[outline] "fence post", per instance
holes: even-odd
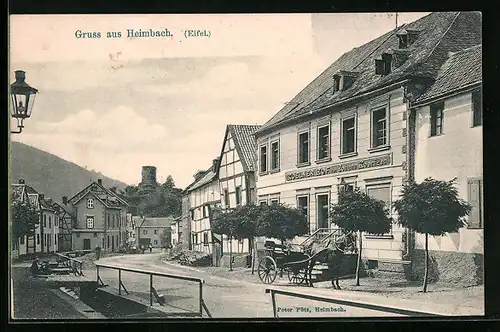
[[[121,269],[118,269],[118,273],[119,285],[119,295],[121,295],[121,287],[122,289],[121,284]]]
[[[153,276],[154,275],[150,274],[150,306],[153,306]]]
[[[274,290],[271,290],[272,303],[273,307],[273,312],[274,318],[278,318],[277,311],[276,303],[275,294]]]
[[[203,291],[202,287],[203,287],[201,280],[199,283],[199,303],[200,317],[204,316],[203,315]]]

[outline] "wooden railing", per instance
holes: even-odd
[[[272,288],[265,289],[266,294],[271,294],[274,318],[279,318],[278,313],[278,309],[276,301],[276,295],[281,295],[315,301],[328,303],[350,307],[387,313],[406,316],[428,317],[439,316],[443,315],[424,311],[401,308],[395,306],[381,305],[364,301],[358,301],[339,299],[323,296],[321,296],[304,293],[288,291]]]
[[[76,276],[83,276],[83,262],[77,259],[64,254],[58,253],[56,253],[58,260],[59,264],[63,267],[71,269],[71,272]]]
[[[200,278],[166,273],[141,269],[107,264],[99,262],[93,262],[96,266],[97,282],[99,286],[106,286],[102,280],[99,273],[101,268],[113,269],[118,271],[118,294],[122,295],[122,289],[128,295],[129,293],[124,284],[122,278],[122,271],[135,273],[149,275],[149,298],[150,306],[153,306],[154,298],[160,305],[164,305],[164,299],[157,292],[154,286],[154,276],[194,282],[198,282],[199,296],[199,310],[193,313],[189,312],[173,313],[168,314],[171,316],[186,316],[203,317],[203,312],[205,312],[210,319],[212,317],[203,299],[203,288],[204,280]]]

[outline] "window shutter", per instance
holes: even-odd
[[[481,228],[482,225],[481,220],[482,213],[481,208],[481,180],[468,180],[468,197],[469,203],[472,208],[468,217],[468,228]]]

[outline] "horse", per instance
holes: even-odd
[[[323,253],[319,255],[317,261],[319,262],[328,264],[333,289],[337,290],[341,290],[339,283],[340,274],[341,274],[342,259],[346,251],[354,249],[355,243],[355,239],[353,234],[349,232],[350,233],[345,233],[335,238],[330,238],[328,242],[325,244],[314,242],[311,248],[311,256],[323,250]]]

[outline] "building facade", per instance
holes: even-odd
[[[180,230],[181,228],[181,217],[175,218],[171,225],[171,245],[174,246],[178,245],[180,240],[179,241],[181,234]]]
[[[220,162],[217,169],[217,174],[219,181],[221,197],[221,209],[226,210],[252,203],[256,203],[256,184],[254,171],[256,163],[256,143],[253,134],[261,126],[255,125],[228,125],[224,137],[220,158]],[[250,253],[251,245],[247,239],[229,241],[227,235],[222,235],[223,243],[222,252],[227,253],[230,249],[235,253]]]
[[[185,190],[185,194],[189,203],[189,212],[191,243],[191,249],[197,251],[211,253],[213,252],[213,245],[216,243],[221,243],[221,239],[219,235],[212,233],[212,210],[220,206],[220,187],[216,172],[219,160],[214,158],[212,167],[205,171],[200,171],[195,174],[195,181]]]
[[[172,217],[142,217],[137,225],[136,230],[137,245],[147,247],[150,245],[155,248],[160,248],[165,246],[170,243],[170,239],[171,225],[174,220]],[[168,235],[164,234],[168,231]]]
[[[457,51],[479,44],[481,39],[481,15],[475,12],[455,13],[432,13],[412,23],[400,27],[343,55],[307,86],[282,109],[256,132],[258,160],[257,195],[260,204],[283,203],[300,208],[308,218],[310,234],[317,230],[332,227],[328,214],[330,204],[337,202],[340,184],[352,188],[359,188],[371,196],[385,202],[391,208],[393,201],[399,198],[403,183],[413,176],[413,164],[409,164],[410,158],[412,124],[408,119],[410,104],[432,84],[449,52]],[[397,225],[397,215],[390,209],[393,223],[390,232],[382,235],[364,234],[363,245],[364,259],[386,263],[410,263],[410,236],[407,230]],[[300,243],[305,237],[296,239]]]
[[[74,196],[69,199],[72,211],[76,218],[75,226],[72,235],[72,246],[74,250],[93,250],[98,247],[106,251],[115,251],[127,240],[126,225],[126,209],[128,204],[115,193],[103,186],[101,178],[97,182],[93,182]]]
[[[483,245],[484,213],[482,135],[483,114],[482,101],[482,46],[478,45],[449,55],[433,85],[412,104],[412,116],[415,128],[414,137],[414,148],[412,155],[415,171],[415,182],[421,182],[429,177],[438,180],[448,181],[456,178],[456,184],[460,197],[471,204],[472,210],[467,220],[467,225],[455,233],[449,233],[443,236],[429,236],[429,245],[431,259],[437,261],[437,266],[450,266],[453,273],[453,278],[467,278],[474,274],[475,266],[484,254]],[[424,235],[416,234],[415,241],[415,257],[423,264]],[[454,264],[452,260],[457,260],[458,264]],[[439,271],[442,277],[445,271]]]
[[[33,188],[25,184],[24,180],[20,179],[18,184],[12,184],[12,191],[13,199],[25,202],[31,205],[39,214],[39,221],[35,228],[35,233],[31,236],[25,235],[18,239],[17,249],[13,256],[30,254],[59,252],[59,246],[60,222],[61,215],[60,211],[54,207],[55,202],[39,193]]]

